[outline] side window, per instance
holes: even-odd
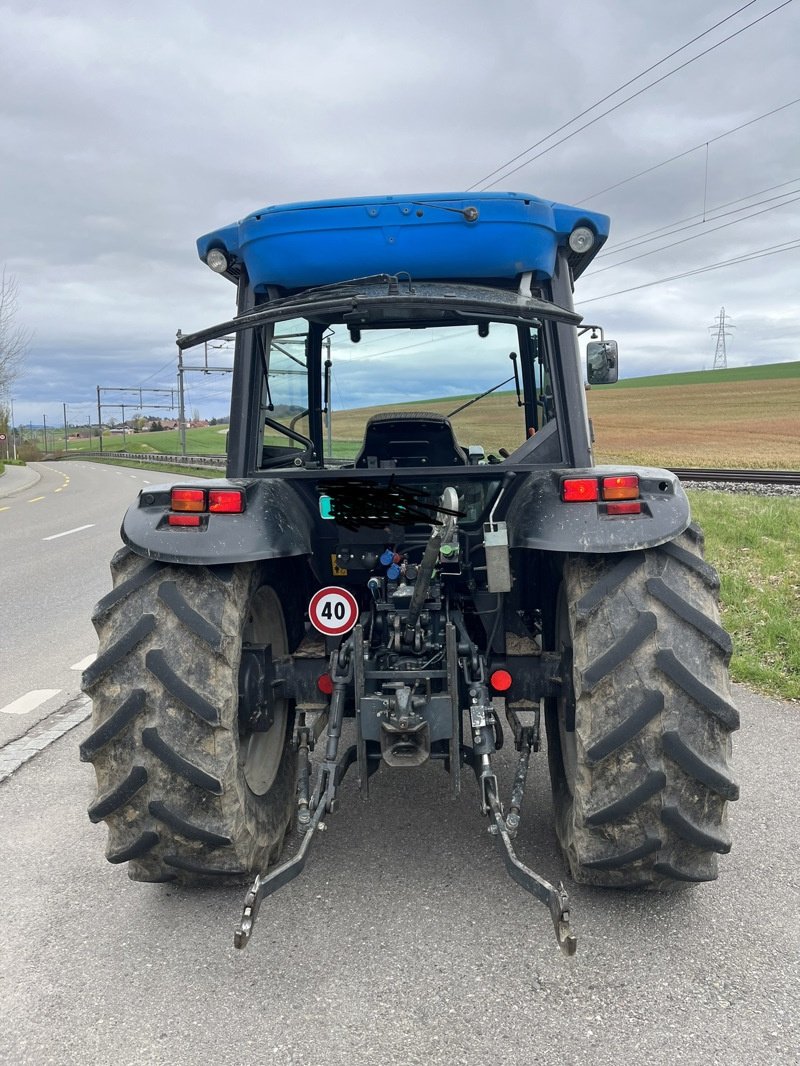
[[[309,434],[307,356],[308,322],[301,319],[278,323],[264,328],[259,339],[266,375],[262,381],[261,414],[263,425],[263,466],[269,466],[304,450]]]
[[[534,375],[538,420],[540,429],[555,418],[555,409],[553,395],[553,390],[547,353],[548,349],[544,336],[537,330],[533,330],[531,335],[531,339],[534,364]]]

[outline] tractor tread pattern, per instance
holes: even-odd
[[[728,834],[723,835],[710,833],[694,823],[676,805],[663,806],[661,813],[661,821],[689,843],[701,849],[712,850],[720,854],[727,854],[731,849],[731,841]]]
[[[222,635],[216,626],[192,608],[175,581],[164,581],[159,585],[158,596],[161,601],[166,604],[179,620],[185,626],[217,652],[222,648]]]
[[[113,864],[118,864],[138,858],[152,850],[159,842],[159,835],[152,831],[143,831],[132,843],[115,852],[107,852],[106,859]]]
[[[671,649],[663,649],[657,653],[655,659],[658,666],[683,692],[718,720],[728,730],[738,729],[740,722],[737,708],[703,683],[691,670],[682,663]]]
[[[587,861],[582,865],[595,870],[620,870],[659,851],[662,846],[662,841],[660,837],[648,834],[642,843],[622,853],[618,853]]]
[[[719,590],[719,578],[715,569],[699,556],[673,541],[661,545],[658,550],[674,559],[680,564],[695,572],[701,579],[710,591],[715,592]]]
[[[641,566],[645,558],[643,553],[631,553],[623,557],[603,574],[593,587],[578,600],[576,608],[577,617],[579,621],[586,621],[595,610],[603,603],[607,596],[617,588],[636,570]]]
[[[143,766],[135,765],[130,771],[126,777],[113,789],[97,799],[89,809],[88,814],[91,822],[96,823],[113,814],[132,799],[135,794],[146,784],[148,777],[147,770]]]
[[[88,762],[123,730],[144,710],[146,701],[146,692],[140,688],[132,689],[123,702],[111,716],[85,739],[79,749],[81,761]]]
[[[634,739],[664,707],[664,698],[662,692],[655,690],[646,690],[642,701],[636,710],[618,726],[588,748],[586,754],[587,762],[593,767]]]
[[[603,680],[633,654],[636,650],[657,628],[657,618],[651,611],[639,611],[637,621],[605,652],[586,667],[582,673],[582,684],[589,693]]]
[[[147,652],[145,660],[147,668],[161,683],[167,691],[201,719],[210,725],[219,725],[219,711],[207,701],[187,683],[181,679],[169,664],[165,655],[161,649],[152,649]]]
[[[731,638],[723,628],[707,616],[690,604],[673,589],[668,586],[661,577],[648,578],[646,583],[647,591],[681,618],[696,629],[703,635],[717,644],[728,662],[732,653],[733,647]]]
[[[265,792],[255,793],[245,775],[246,760],[253,757],[253,749],[243,747],[240,732],[239,662],[244,642],[277,644],[281,656],[290,650],[287,615],[296,623],[296,563],[264,561],[215,566],[156,563],[125,547],[111,561],[114,591],[101,601],[93,617],[101,651],[82,679],[93,700],[92,731],[81,747],[81,757],[93,764],[99,786],[88,815],[93,822],[105,821],[108,829],[107,859],[127,864],[130,878],[153,883],[235,879],[264,870],[281,849],[295,804],[296,758],[291,748],[292,709],[289,703],[272,747],[256,746],[256,756],[275,759],[274,776]]]
[[[163,801],[150,801],[148,809],[154,817],[185,838],[217,847],[228,846],[232,844],[231,838],[208,830],[185,819],[172,810]]]
[[[610,804],[588,815],[585,822],[589,825],[596,826],[624,819],[628,817],[650,798],[663,789],[666,784],[666,776],[662,771],[650,770],[641,783],[628,793],[620,797]]]
[[[241,878],[247,875],[248,871],[241,869],[230,869],[211,867],[204,863],[184,858],[174,854],[164,855],[165,864],[175,869],[187,872],[203,878],[207,877],[216,878],[222,877],[231,878]]]
[[[694,778],[723,798],[734,801],[738,799],[740,792],[738,784],[725,770],[713,764],[706,758],[702,756],[683,740],[677,730],[668,730],[663,733],[663,742],[664,750],[673,761],[689,776]]]
[[[562,600],[555,631],[572,666],[573,685],[548,706],[548,739],[558,839],[575,881],[596,885],[665,889],[685,883],[714,880],[719,858],[730,850],[726,804],[738,798],[739,788],[729,770],[730,734],[739,727],[739,714],[731,699],[728,672],[732,643],[719,623],[717,573],[702,559],[702,533],[693,526],[669,543],[619,556],[570,556],[564,564]],[[563,744],[574,745],[568,760],[561,756]]]
[[[148,727],[142,731],[141,737],[144,747],[153,753],[167,767],[193,785],[214,795],[221,795],[223,791],[223,785],[220,780],[180,755],[176,750],[163,740],[156,727]]]
[[[98,622],[106,616],[113,607],[133,593],[144,586],[163,570],[166,564],[156,561],[151,561],[130,577],[119,584],[110,592],[100,599],[94,609],[92,616],[93,622]]]
[[[94,662],[83,672],[82,681],[83,690],[91,690],[104,676],[124,659],[148,636],[156,629],[156,618],[151,612],[142,615],[134,625],[118,640],[97,656]]]

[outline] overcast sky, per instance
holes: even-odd
[[[340,196],[467,189],[594,103],[742,6],[743,0],[698,4],[693,0],[562,0],[555,4],[524,0],[412,0],[394,6],[308,0],[302,4],[192,2],[0,2],[1,129],[0,262],[19,279],[20,321],[34,332],[26,372],[13,388],[17,422],[61,422],[64,402],[71,422],[84,420],[95,406],[96,387],[174,386],[176,329],[193,330],[230,316],[235,289],[198,261],[196,237],[271,203]],[[578,285],[578,309],[619,341],[625,376],[711,366],[715,346],[709,329],[723,304],[736,328],[728,346],[728,365],[797,360],[800,326],[800,103],[783,107],[800,96],[800,3],[793,1],[506,178],[493,186],[602,210],[613,217],[608,250]],[[782,0],[759,0],[557,135],[557,139],[778,6]],[[225,414],[226,378],[189,374],[189,404],[206,416]],[[609,295],[791,241],[790,250],[619,295]],[[707,223],[634,248],[615,248],[654,229],[703,220]],[[700,233],[704,235],[627,263],[621,261]],[[631,182],[624,180],[683,152],[683,157]]]

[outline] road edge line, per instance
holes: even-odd
[[[34,725],[22,736],[5,744],[0,750],[0,784],[8,779],[23,765],[79,724],[86,720],[91,714],[91,701],[88,696],[80,695],[69,700],[62,706]]]

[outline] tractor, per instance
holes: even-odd
[[[739,794],[729,766],[732,733],[739,725],[727,675],[732,642],[718,621],[718,575],[703,557],[703,541],[678,478],[667,469],[596,465],[585,389],[614,385],[619,371],[617,344],[574,311],[573,287],[609,237],[607,216],[520,193],[487,192],[368,197],[270,206],[198,239],[199,258],[237,288],[236,314],[221,324],[177,337],[179,351],[235,337],[225,478],[145,487],[123,518],[122,547],[111,562],[113,588],[94,609],[100,652],[82,680],[93,701],[93,726],[80,755],[94,764],[99,788],[88,817],[108,824],[108,861],[127,864],[131,879],[152,882],[251,882],[233,938],[237,948],[247,945],[263,899],[300,873],[351,767],[366,798],[374,772],[409,775],[434,762],[450,776],[444,789],[456,801],[468,780],[509,874],[549,909],[558,943],[566,955],[575,951],[566,890],[535,873],[515,851],[531,755],[546,749],[557,838],[570,876],[578,884],[667,890],[717,878],[718,856],[730,850],[725,806]],[[518,760],[510,794],[500,794],[495,754],[508,739]]]

